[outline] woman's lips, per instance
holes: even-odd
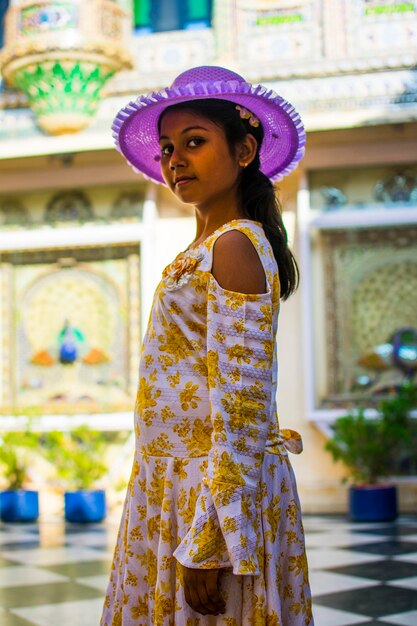
[[[184,178],[186,177],[179,179],[174,184],[178,187],[183,186],[193,181],[195,179],[193,178]]]

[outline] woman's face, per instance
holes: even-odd
[[[161,171],[166,184],[180,200],[205,210],[237,207],[238,198],[237,185],[240,168],[238,156],[231,153],[223,129],[207,118],[186,110],[168,112],[163,116],[160,127]]]

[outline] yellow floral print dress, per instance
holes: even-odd
[[[179,255],[165,270],[157,288],[142,351],[135,416],[136,451],[100,626],[314,626],[300,507],[287,450],[301,452],[301,437],[293,431],[279,430],[276,407],[277,364],[275,342],[279,305],[279,276],[272,250],[260,223],[249,220],[235,220],[224,225],[197,247]],[[240,230],[252,241],[264,267],[268,287],[265,294],[247,295],[222,289],[211,274],[213,245],[218,237],[228,230]],[[221,568],[221,590],[226,603],[226,613],[220,616],[204,616],[193,611],[185,601],[180,563],[191,568]]]

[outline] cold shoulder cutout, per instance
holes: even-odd
[[[244,232],[235,229],[231,229],[226,232],[221,234],[214,243],[212,273],[218,284],[222,287],[231,291],[249,294],[262,293],[266,292],[266,280],[264,268],[254,245]]]

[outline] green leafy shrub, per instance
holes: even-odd
[[[30,431],[29,427],[24,432],[4,432],[0,434],[0,464],[3,470],[2,474],[6,482],[7,489],[12,490],[24,489],[29,479],[28,472],[33,460],[39,444],[39,434]]]
[[[417,462],[417,422],[410,414],[413,408],[417,407],[417,388],[414,384],[408,383],[401,387],[395,395],[381,400],[377,408],[377,413],[375,417],[366,417],[364,408],[360,408],[344,416],[337,419],[333,427],[333,437],[325,443],[326,450],[330,452],[336,461],[341,460],[349,470],[354,483],[375,484],[379,478],[399,473],[400,469],[401,459],[406,459],[413,468]]]
[[[102,432],[91,430],[84,425],[67,432],[54,431],[44,434],[42,441],[44,452],[44,457],[53,464],[57,475],[67,489],[91,489],[98,480],[104,476],[107,470],[107,465],[103,459],[108,445],[105,437]]]

